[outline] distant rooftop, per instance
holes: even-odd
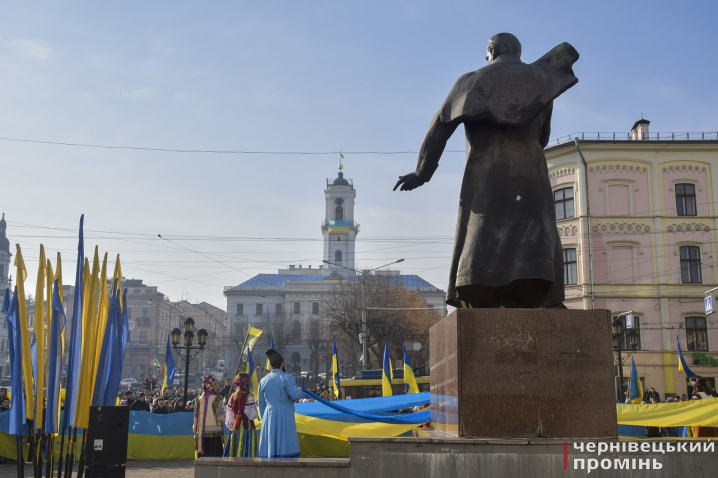
[[[632,135],[635,135],[635,131],[625,132],[578,132],[550,140],[545,149],[549,149],[567,143],[572,142],[577,138],[582,141],[621,142],[656,141],[666,142],[675,141],[718,141],[718,132],[659,132],[643,133],[641,137],[632,139]]]

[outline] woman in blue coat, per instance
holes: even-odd
[[[257,457],[274,458],[298,457],[300,452],[295,420],[294,402],[304,397],[303,392],[297,388],[294,377],[283,372],[284,360],[282,355],[274,349],[270,348],[265,352],[272,368],[271,372],[260,380],[258,394],[258,404],[262,423]]]

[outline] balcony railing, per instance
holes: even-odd
[[[596,141],[698,141],[705,141],[707,140],[718,141],[718,132],[661,132],[643,133],[640,138],[631,132],[578,132],[550,140],[547,146],[547,148],[574,141],[574,139]]]

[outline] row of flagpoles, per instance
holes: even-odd
[[[71,476],[75,453],[79,451],[79,477],[83,476],[84,446],[77,448],[77,430],[88,428],[90,406],[115,406],[129,332],[126,302],[126,290],[122,290],[122,272],[118,254],[111,283],[107,281],[107,252],[100,266],[98,250],[96,246],[92,263],[84,256],[83,215],[80,221],[74,297],[71,318],[64,316],[67,305],[63,303],[62,265],[59,252],[54,272],[41,244],[34,307],[34,335],[30,337],[24,282],[27,274],[20,246],[16,245],[15,265],[17,269],[15,289],[12,294],[6,288],[2,308],[7,317],[12,387],[9,434],[16,435],[18,451],[18,477],[24,477],[23,442],[23,426],[28,425],[35,478],[41,478],[43,474],[42,459],[46,457],[45,476],[53,477],[54,457],[54,437],[61,434],[57,477],[61,478],[65,451],[65,477]],[[64,413],[61,414],[61,373],[66,346],[68,354],[66,386],[64,392]],[[66,327],[70,325],[70,338],[66,340]]]

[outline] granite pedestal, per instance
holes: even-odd
[[[606,310],[498,309],[458,309],[430,329],[431,393],[432,427],[442,433],[456,437],[526,437],[605,438],[617,436],[617,426],[610,312]]]

